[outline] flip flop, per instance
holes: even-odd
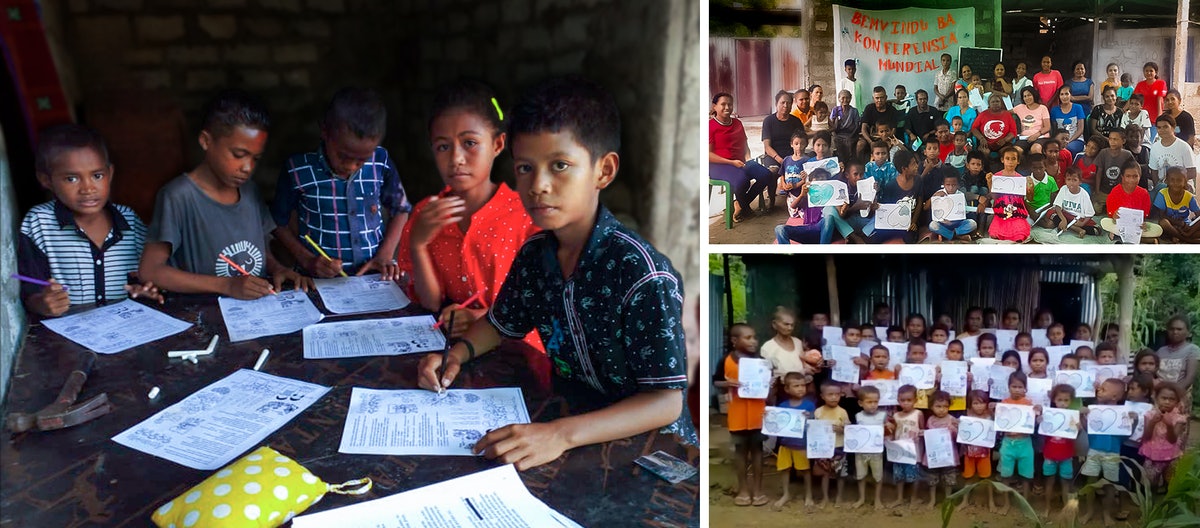
[[[751,505],[751,501],[750,497],[739,496],[734,499],[734,505],[742,507],[749,506]]]
[[[1121,510],[1115,515],[1115,519],[1119,521],[1127,521],[1130,515],[1130,512],[1125,510]]]
[[[754,497],[752,505],[757,507],[765,505],[769,503],[769,498],[765,495],[761,495]]]

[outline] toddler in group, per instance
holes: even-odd
[[[772,504],[772,508],[778,511],[791,499],[790,486],[792,470],[800,473],[803,479],[805,498],[805,506],[813,506],[811,483],[810,462],[806,454],[806,442],[805,438],[779,437],[776,455],[776,467],[782,478],[782,497]],[[816,401],[808,395],[808,388],[812,381],[811,376],[797,372],[789,372],[783,376],[784,397],[776,405],[783,408],[801,410],[811,420],[816,409]]]
[[[1147,478],[1156,492],[1161,491],[1172,478],[1175,468],[1175,462],[1182,456],[1184,432],[1188,426],[1188,416],[1179,411],[1179,404],[1182,400],[1183,392],[1179,385],[1169,382],[1161,382],[1154,393],[1154,408],[1146,413],[1144,418],[1145,423],[1142,442],[1138,452],[1145,459],[1144,466]]]
[[[1080,474],[1088,477],[1088,484],[1095,484],[1102,476],[1104,480],[1100,488],[1119,482],[1120,448],[1123,437],[1116,435],[1093,434],[1089,433],[1087,437],[1088,441],[1088,451],[1084,462],[1080,469]],[[1100,405],[1124,405],[1125,385],[1119,378],[1110,378],[1099,384],[1096,390],[1095,404]],[[1112,521],[1111,510],[1114,504],[1119,508],[1124,494],[1110,490],[1104,497],[1104,502],[1100,507],[1106,525],[1110,525]],[[1084,498],[1080,519],[1085,525],[1093,514],[1097,497],[1093,491],[1090,498]],[[1086,421],[1090,409],[1085,407],[1081,412],[1081,419]]]
[[[881,495],[882,483],[884,479],[883,471],[884,457],[883,453],[858,453],[854,454],[859,493],[859,500],[853,505],[854,509],[860,507],[865,503],[867,478],[873,478],[875,487],[874,498],[874,506],[877,511],[883,509]],[[858,400],[862,410],[855,415],[855,423],[859,425],[873,425],[884,426],[887,419],[887,413],[879,408],[880,393],[877,387],[870,386],[863,386],[858,388]],[[874,347],[883,348],[886,368],[886,347]]]
[[[1034,450],[1030,434],[1014,433],[1005,433],[1000,448],[1000,459],[998,471],[1001,478],[1008,481],[1010,486],[1016,489],[1019,484],[1021,496],[1029,496],[1030,481],[1034,478]],[[1027,378],[1020,368],[1018,358],[1017,370],[1010,375],[1008,381],[1008,397],[1001,402],[1007,404],[1033,406],[1032,402],[1026,396]],[[1006,493],[999,513],[1007,514],[1011,504],[1010,497]],[[1005,352],[1005,360],[1009,359],[1009,354]]]
[[[1034,180],[1027,178],[1026,193],[1021,195],[990,193],[989,198],[994,214],[988,229],[989,236],[994,239],[1017,242],[1023,242],[1028,240],[1030,236],[1029,212],[1026,206],[1026,196],[1032,193]],[[993,176],[1021,177],[1016,169],[1020,162],[1019,151],[1014,147],[1009,146],[1001,149],[1001,161],[1003,165],[1003,170],[993,175],[989,174],[987,180],[991,189]]]
[[[814,459],[813,475],[822,477],[822,500],[820,506],[823,510],[828,505],[830,480],[836,480],[836,495],[834,501],[834,508],[840,506],[844,482],[843,478],[848,475],[843,447],[845,426],[850,423],[848,413],[839,404],[843,395],[842,388],[837,382],[827,382],[821,386],[820,395],[823,405],[814,412],[814,419],[832,422],[832,427],[836,436],[834,457],[827,459]]]
[[[1075,441],[1072,439],[1053,436],[1044,436],[1042,475],[1046,479],[1044,488],[1045,492],[1045,515],[1050,516],[1051,502],[1054,492],[1053,479],[1057,477],[1061,487],[1061,499],[1065,508],[1068,502],[1071,491],[1071,486],[1074,476]],[[1075,399],[1075,388],[1065,384],[1058,384],[1051,390],[1050,401],[1053,408],[1069,409]],[[1077,420],[1072,425],[1076,430],[1080,430],[1080,424]]]
[[[990,479],[992,472],[991,448],[968,445],[963,460],[963,478],[973,482]],[[967,416],[984,420],[993,420],[991,410],[988,393],[981,390],[973,390],[968,393],[969,405]],[[984,485],[988,499],[988,507],[990,512],[995,513],[997,509],[994,499],[993,486],[989,485]],[[970,496],[966,496],[959,509],[966,507],[970,501]]]
[[[1075,233],[1077,237],[1082,238],[1086,235],[1099,235],[1099,229],[1093,218],[1095,211],[1092,201],[1086,190],[1082,188],[1080,170],[1076,167],[1069,167],[1065,179],[1065,187],[1060,189],[1054,200],[1054,208],[1050,215],[1050,221],[1057,229],[1056,235],[1060,235],[1068,231]]]
[[[949,414],[951,399],[950,394],[944,391],[938,391],[933,394],[931,407],[932,415],[926,420],[925,431],[936,429],[949,429],[952,442],[957,442],[958,426],[958,419]],[[956,484],[957,465],[940,468],[925,468],[928,474],[930,490],[930,498],[929,507],[933,508],[936,503],[938,485],[942,485],[946,497],[950,496]],[[958,460],[957,451],[952,443],[953,459]],[[928,466],[927,458],[925,465]]]
[[[899,409],[889,417],[885,423],[885,435],[895,440],[912,440],[914,448],[924,427],[925,420],[923,412],[915,408],[917,389],[912,385],[903,385],[898,389],[897,398]],[[897,488],[897,500],[888,507],[894,508],[900,506],[904,499],[904,487],[907,482],[913,486],[910,505],[915,508],[918,500],[917,493],[920,480],[920,468],[918,464],[892,462],[893,479]]]

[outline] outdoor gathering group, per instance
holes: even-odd
[[[770,212],[780,200],[787,206],[788,220],[774,229],[775,243],[829,244],[837,240],[855,243],[967,242],[987,239],[1017,243],[1035,241],[1034,228],[1045,228],[1038,243],[1092,237],[1087,241],[1200,243],[1200,207],[1195,196],[1197,184],[1195,149],[1200,149],[1193,116],[1182,108],[1180,91],[1168,87],[1155,62],[1145,62],[1137,83],[1115,63],[1106,65],[1104,81],[1093,81],[1084,62],[1076,61],[1065,78],[1049,56],[1042,57],[1039,70],[1029,76],[1031,62],[997,63],[991,72],[972,71],[968,64],[954,71],[950,54],[942,54],[940,68],[925,87],[863,86],[857,77],[858,61],[849,58],[828,102],[822,85],[775,94],[775,112],[763,118],[761,140],[764,154],[753,158],[744,126],[734,115],[734,96],[724,92],[713,95],[709,124],[709,178],[728,187],[733,196],[732,222],[739,222],[756,213],[752,205],[757,198],[760,212]]]

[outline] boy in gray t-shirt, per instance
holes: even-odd
[[[280,290],[285,281],[292,281],[298,289],[307,290],[312,281],[279,264],[269,252],[268,235],[275,226],[250,177],[267,141],[269,121],[265,108],[259,101],[243,93],[229,91],[221,94],[207,105],[200,140],[205,159],[195,169],[172,180],[160,190],[140,267],[141,276],[165,289],[185,293],[215,293],[241,299],[256,299]]]

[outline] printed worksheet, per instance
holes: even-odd
[[[157,310],[128,299],[119,303],[95,308],[81,313],[55,318],[44,319],[42,323],[50,330],[92,351],[103,354],[113,354],[179,333],[189,328],[192,324],[169,316]]]
[[[380,280],[380,274],[359,276],[341,277],[314,280],[316,288],[326,308],[334,314],[350,314],[380,312],[402,309],[411,303],[400,287],[393,280]]]
[[[128,447],[196,469],[214,470],[226,465],[248,450],[257,446],[268,436],[316,402],[329,391],[327,387],[246,369],[241,369],[195,393],[114,437],[114,441]]]
[[[1139,244],[1142,235],[1143,227],[1145,220],[1145,212],[1140,209],[1121,207],[1118,210],[1118,216],[1115,221],[1116,227],[1116,235],[1125,244]]]
[[[764,359],[744,357],[738,360],[738,396],[742,398],[759,399],[764,399],[768,396],[772,379],[771,363]]]
[[[445,337],[438,329],[432,328],[436,320],[430,315],[396,318],[341,321],[305,327],[303,333],[304,359],[332,359],[354,357],[400,355],[443,350],[445,346]]]
[[[521,390],[516,387],[468,390],[451,389],[442,394],[425,390],[379,390],[354,387],[352,393],[339,452],[357,454],[414,455],[473,455],[471,448],[488,431],[508,425],[529,423],[530,419]]]
[[[831,358],[835,361],[834,365],[831,369],[831,378],[835,381],[849,383],[858,383],[860,380],[860,367],[853,362],[854,359],[860,356],[859,348],[834,345],[831,348]]]
[[[294,518],[293,523],[294,528],[310,528],[334,526],[345,528],[400,528],[434,526],[441,528],[508,527],[555,527],[580,528],[578,524],[552,509],[529,492],[513,465],[506,465],[390,496]]]
[[[247,301],[224,297],[217,299],[231,342],[238,342],[267,336],[289,334],[305,328],[322,320],[324,316],[311,301],[306,292],[295,290],[286,290],[274,295],[268,295],[254,301]]]

